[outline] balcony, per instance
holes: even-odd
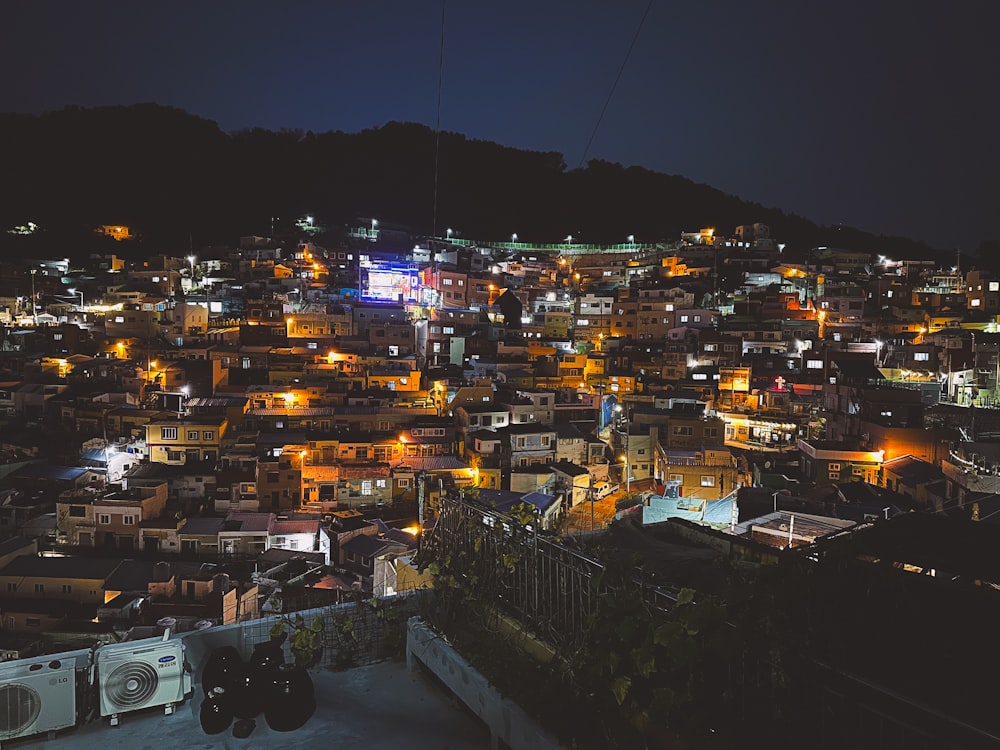
[[[359,665],[346,669],[332,669],[338,654],[326,644],[322,663],[310,670],[316,693],[316,711],[303,727],[289,732],[276,732],[269,727],[262,714],[255,719],[256,726],[247,740],[232,740],[232,728],[214,737],[204,734],[198,717],[203,696],[200,684],[202,666],[210,650],[227,645],[236,646],[247,659],[255,643],[266,640],[272,618],[175,634],[173,638],[183,641],[194,689],[170,716],[156,706],[120,714],[120,725],[112,729],[107,718],[98,717],[97,689],[92,689],[93,718],[59,731],[44,746],[80,750],[148,746],[152,737],[170,737],[170,744],[182,747],[228,746],[235,741],[238,746],[277,748],[333,746],[339,748],[406,747],[413,750],[448,748],[472,750],[490,746],[490,731],[467,711],[457,708],[454,698],[412,660],[412,670],[400,658],[377,661],[385,656],[384,632],[367,643],[373,648],[365,654],[354,652]],[[17,665],[48,664],[59,658],[66,666],[75,661],[77,685],[86,682],[89,651],[81,650],[5,663],[0,671],[0,688],[19,679],[7,677]],[[334,619],[354,608],[361,614],[351,613],[361,643],[363,632],[372,633],[377,617],[367,603],[351,604],[303,613],[307,619],[321,612],[326,622],[326,640],[335,626]],[[44,734],[16,738],[4,733],[4,742],[29,747],[46,739]],[[393,598],[406,609],[414,607],[415,596]],[[159,643],[160,637],[131,642],[140,648]],[[83,706],[77,701],[78,716],[85,716],[91,706]],[[407,624],[400,620],[395,623],[401,638]]]

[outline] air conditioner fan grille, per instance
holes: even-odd
[[[154,667],[144,662],[138,661],[132,661],[117,666],[108,674],[104,681],[104,691],[108,700],[119,706],[129,708],[139,706],[148,701],[155,694],[158,683],[158,676]]]
[[[0,685],[0,737],[21,732],[24,728],[34,723],[38,718],[42,705],[41,697],[33,688],[19,684]]]

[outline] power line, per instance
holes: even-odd
[[[433,198],[432,221],[432,237],[437,237],[437,221],[438,199],[440,130],[441,107],[443,84],[443,66],[445,42],[445,21],[446,1],[442,0],[441,7],[441,20],[439,62],[439,73],[437,97],[437,104],[435,130],[435,152]]]
[[[585,148],[578,167],[582,167],[584,163],[614,94],[643,26],[652,4],[653,0],[648,0],[646,7],[620,67],[592,132]]]

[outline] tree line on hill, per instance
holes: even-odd
[[[0,114],[0,136],[8,146],[0,189],[0,224],[5,229],[31,221],[64,237],[99,224],[127,224],[164,249],[233,241],[238,235],[270,233],[272,226],[290,228],[296,218],[310,214],[329,226],[343,227],[359,216],[380,217],[425,236],[435,230],[435,132],[424,125],[392,122],[356,133],[250,129],[227,134],[213,122],[170,106],[143,104],[90,108],[69,107],[40,115]],[[580,243],[623,243],[629,233],[641,241],[674,241],[684,232],[710,226],[727,235],[736,225],[761,221],[771,226],[773,235],[793,249],[824,245],[908,257],[932,257],[932,248],[905,238],[877,236],[845,227],[821,227],[799,216],[743,200],[687,178],[592,159],[583,169],[569,169],[562,154],[518,149],[442,131],[437,150],[437,234],[453,226],[460,237],[507,240],[515,231],[523,241],[559,242],[569,233]]]

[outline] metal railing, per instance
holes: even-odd
[[[502,513],[459,498],[446,497],[441,500],[438,520],[421,553],[430,559],[463,558],[471,564],[463,573],[469,581],[475,576],[477,591],[491,592],[497,606],[505,613],[519,620],[526,629],[556,647],[576,648],[584,641],[588,625],[596,613],[600,597],[608,587],[597,583],[605,566],[600,562],[544,536],[531,527],[522,525]],[[635,584],[648,604],[666,610],[674,605],[677,595],[677,590],[653,586],[636,580]]]

